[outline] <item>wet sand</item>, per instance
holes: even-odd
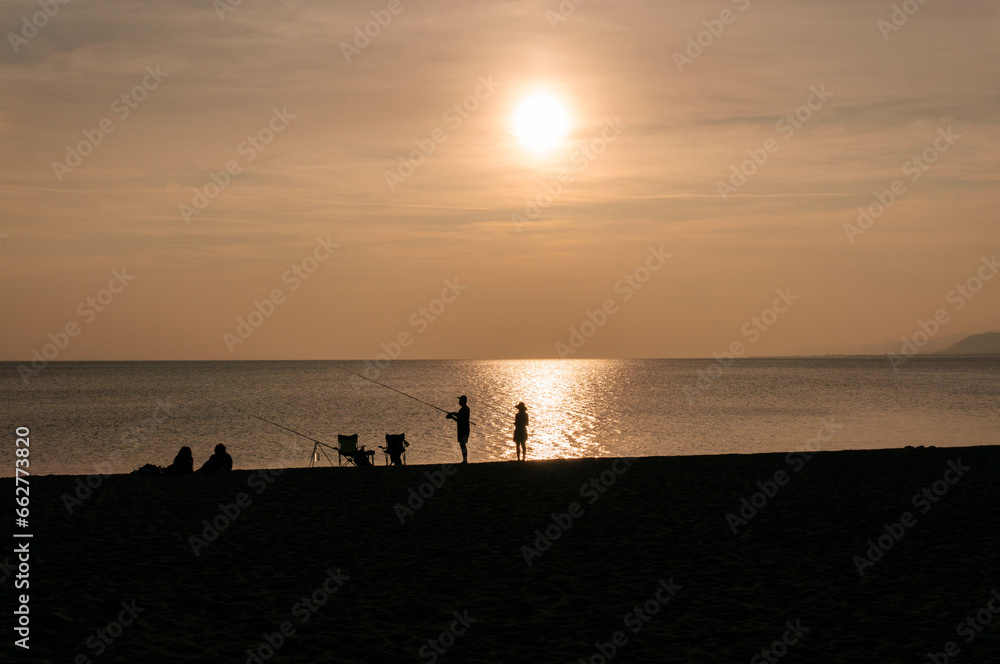
[[[110,476],[69,514],[62,496],[77,491],[79,477],[31,477],[31,651],[12,648],[7,629],[4,661],[42,662],[372,662],[601,662],[608,654],[616,662],[749,662],[765,648],[774,662],[926,662],[953,640],[961,664],[999,661],[1000,615],[988,608],[992,590],[1000,587],[999,446],[832,452],[804,456],[779,454],[641,458],[630,462],[596,459],[454,466],[448,476],[438,466],[290,469],[275,475],[243,470],[220,476],[160,477]],[[15,592],[10,577],[3,582],[4,612],[9,618]],[[974,625],[957,634],[956,626],[971,615]],[[205,521],[224,527],[214,538]],[[11,497],[13,480],[5,478],[3,493]]]

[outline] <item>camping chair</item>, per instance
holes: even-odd
[[[377,446],[384,452],[384,457],[385,465],[390,465],[391,456],[393,452],[399,452],[401,456],[401,464],[405,466],[405,449],[410,445],[405,439],[405,434],[385,434],[386,446]]]
[[[339,447],[337,448],[339,465],[343,466],[348,464],[357,466],[355,459],[355,455],[359,453],[367,455],[370,460],[374,455],[374,451],[367,451],[362,447],[357,446],[358,438],[358,434],[352,435],[338,435],[338,439]],[[373,464],[369,461],[369,466]]]

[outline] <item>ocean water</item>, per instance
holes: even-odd
[[[407,462],[425,464],[461,461],[453,423],[439,410],[348,373],[358,372],[441,408],[457,410],[457,395],[468,395],[474,425],[468,447],[470,462],[514,460],[513,405],[523,400],[530,416],[528,451],[530,459],[587,457],[710,454],[903,447],[909,445],[963,446],[1000,443],[1000,359],[917,358],[895,371],[885,359],[743,359],[724,367],[711,360],[605,360],[397,361],[381,367],[359,361],[271,362],[100,362],[54,363],[25,383],[18,374],[16,363],[0,363],[0,417],[6,437],[4,476],[14,475],[14,430],[22,425],[31,429],[31,470],[33,474],[126,473],[146,463],[168,465],[181,445],[192,446],[197,467],[220,441],[226,444],[237,469],[307,466],[315,443],[244,414],[250,412],[332,445],[338,434],[356,434],[369,450],[383,443],[385,433],[407,433]]]

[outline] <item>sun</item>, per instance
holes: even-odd
[[[541,91],[528,96],[519,103],[513,118],[513,132],[523,147],[533,152],[540,153],[548,152],[557,146],[568,133],[570,128],[570,116],[564,104],[552,93]]]

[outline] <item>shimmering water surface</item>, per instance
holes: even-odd
[[[947,446],[1000,444],[1000,359],[916,359],[895,372],[884,358],[864,359],[755,359],[711,370],[712,360],[397,361],[368,375],[441,408],[457,409],[457,395],[468,394],[474,425],[468,448],[470,462],[513,460],[513,405],[524,400],[530,416],[528,452],[533,459],[603,456],[744,453],[806,449],[854,449],[928,445]],[[320,440],[335,443],[337,434],[359,434],[361,443],[374,450],[387,433],[407,433],[409,463],[440,463],[461,460],[453,423],[440,411],[342,371],[365,372],[364,362],[182,362],[54,363],[25,384],[13,363],[0,363],[0,412],[7,437],[3,475],[13,475],[13,429],[26,425],[32,430],[31,469],[35,475],[131,471],[147,462],[166,466],[182,444],[191,446],[199,466],[219,441],[226,444],[238,468],[305,466],[310,460],[314,443],[241,413],[242,408]],[[838,425],[824,432],[829,441],[811,441],[824,427],[824,421]]]

